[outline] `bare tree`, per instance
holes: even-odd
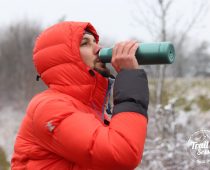
[[[143,0],[139,1],[134,1],[135,5],[138,10],[137,13],[134,9],[133,16],[134,20],[137,25],[145,28],[147,32],[151,35],[153,41],[170,41],[174,43],[177,55],[176,60],[174,64],[176,65],[176,70],[179,72],[178,75],[181,76],[183,75],[183,63],[182,61],[184,56],[183,52],[183,48],[186,40],[190,32],[199,21],[207,12],[208,8],[206,4],[207,0],[199,1],[199,5],[196,6],[193,12],[194,12],[190,19],[184,16],[180,16],[176,13],[174,17],[171,12],[173,10],[175,2],[174,0],[158,0],[150,1]],[[162,104],[162,98],[163,90],[164,86],[165,74],[167,67],[167,65],[161,65],[156,67],[156,71],[154,71],[155,75],[153,76],[157,77],[156,86],[156,105]],[[180,21],[184,21],[184,25],[182,22]]]
[[[165,80],[167,65],[161,65],[154,68],[155,68],[153,72],[156,80],[153,86],[155,94],[155,108],[150,107],[150,112],[148,134],[142,164],[140,165],[140,169],[146,169],[150,170],[159,169],[167,170],[186,169],[192,169],[195,165],[195,163],[189,159],[189,155],[184,151],[185,148],[186,138],[183,134],[187,134],[190,128],[179,127],[176,122],[178,114],[175,110],[176,99],[170,99],[165,107],[163,103],[163,91],[165,84]],[[206,12],[205,9],[204,1],[200,1],[198,7],[197,5],[191,18],[186,21],[184,16],[179,16],[179,13],[176,13],[176,17],[172,15],[171,10],[173,10],[175,4],[175,0],[158,0],[150,1],[143,0],[139,1],[135,1],[135,5],[138,10],[139,11],[133,14],[134,19],[138,26],[144,26],[152,38],[152,41],[171,41],[175,45],[176,53],[176,63],[173,64],[178,71],[175,75],[183,75],[184,68],[183,66],[184,62],[186,42],[188,40],[188,36],[190,32],[199,21],[200,17]],[[174,83],[176,80],[172,79]],[[178,28],[182,26],[182,29]],[[181,22],[184,21],[184,24]]]
[[[191,70],[187,70],[194,76],[197,76],[210,77],[210,55],[207,50],[208,50],[209,45],[210,44],[206,42],[202,42],[198,47],[193,50],[191,54],[190,53],[191,58],[188,63],[188,68]]]
[[[0,86],[1,94],[1,100],[10,101],[24,101],[29,99],[32,95],[40,86],[35,83],[36,77],[36,73],[32,61],[32,53],[35,39],[40,32],[41,28],[38,24],[24,20],[13,24],[6,28],[4,30],[2,37],[0,41],[0,66],[1,70],[0,74],[1,82]]]

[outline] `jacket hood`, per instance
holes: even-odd
[[[90,23],[86,22],[62,22],[52,26],[41,33],[37,39],[35,45],[33,53],[33,61],[38,73],[47,86],[51,89],[57,90],[63,93],[70,95],[88,105],[96,107],[96,109],[101,111],[102,106],[104,102],[105,97],[108,84],[108,80],[95,71],[90,69],[83,61],[80,55],[80,43],[83,36],[84,30],[90,31],[94,36],[97,42],[99,41],[99,37],[94,27]]]

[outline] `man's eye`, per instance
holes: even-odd
[[[83,46],[88,44],[88,42],[83,42],[79,45]]]

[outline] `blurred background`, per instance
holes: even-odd
[[[32,61],[32,53],[35,39],[40,32],[46,28],[56,23],[63,21],[89,21],[94,25],[100,36],[100,42],[103,47],[112,47],[116,42],[131,39],[135,39],[141,42],[149,42],[170,41],[174,44],[176,52],[176,61],[171,65],[157,65],[139,66],[145,69],[148,75],[150,91],[149,120],[148,132],[142,162],[136,170],[186,170],[190,169],[201,170],[209,169],[209,164],[200,164],[193,161],[186,145],[188,140],[193,133],[199,130],[204,129],[210,130],[210,26],[209,22],[210,18],[210,0],[135,0],[106,0],[102,1],[92,0],[87,1],[77,0],[38,0],[34,1],[30,0],[0,0],[0,102],[0,170],[5,170],[9,169],[14,142],[18,128],[23,117],[28,103],[33,96],[47,87],[40,81],[36,81],[36,73]]]

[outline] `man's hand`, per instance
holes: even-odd
[[[138,69],[139,66],[137,60],[135,56],[135,53],[138,47],[138,45],[137,41],[133,41],[134,40],[130,41],[122,42],[116,44],[113,49],[112,56],[112,62],[111,60],[112,65],[118,73],[121,69]]]

